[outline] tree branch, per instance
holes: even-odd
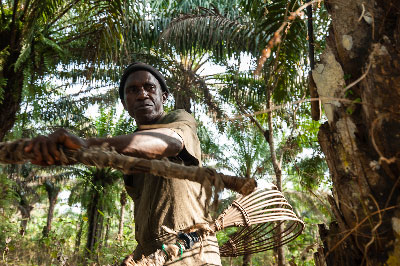
[[[127,174],[142,172],[150,173],[156,176],[163,176],[167,178],[174,178],[185,179],[199,183],[206,187],[207,198],[211,199],[211,187],[215,187],[215,192],[221,191],[224,187],[235,191],[245,195],[250,194],[256,187],[256,181],[252,179],[246,179],[242,177],[231,176],[218,173],[212,168],[201,167],[180,165],[169,161],[155,160],[150,160],[122,155],[105,147],[93,147],[89,149],[69,150],[60,149],[60,153],[63,154],[62,165],[67,165],[77,163],[81,163],[90,166],[95,166],[99,168],[110,167],[121,171]],[[16,141],[0,143],[0,162],[10,164],[23,163],[34,159],[34,155],[30,153],[25,153],[24,148],[30,140],[28,139],[21,139]]]
[[[11,36],[10,41],[10,45],[12,51],[14,49],[14,45],[16,36],[15,28],[15,24],[17,9],[19,0],[14,0],[13,8],[12,19],[10,27]]]
[[[63,16],[76,4],[80,1],[78,0],[76,0],[72,2],[68,5],[67,6],[64,10],[60,11],[58,15],[47,25],[47,29],[48,29]]]

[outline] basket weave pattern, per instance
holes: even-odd
[[[250,194],[234,201],[229,208],[224,211],[214,222],[211,226],[214,231],[219,231],[229,227],[239,227],[238,231],[231,235],[229,240],[225,244],[220,247],[220,254],[224,257],[234,257],[246,254],[256,253],[275,248],[287,243],[300,235],[304,227],[304,223],[299,219],[293,211],[291,206],[280,191],[274,185],[271,189],[265,189],[257,190]],[[277,230],[281,226],[282,230]]]

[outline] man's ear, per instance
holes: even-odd
[[[168,92],[163,92],[162,97],[162,103],[164,104],[166,101],[169,95]]]

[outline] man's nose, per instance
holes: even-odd
[[[143,88],[145,87],[140,87],[138,90],[137,98],[141,98],[143,99],[148,98],[148,92]]]

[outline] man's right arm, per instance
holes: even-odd
[[[168,128],[157,128],[153,129],[145,130],[126,135],[117,136],[110,138],[92,138],[87,140],[89,146],[98,146],[107,143],[114,148],[118,152],[125,155],[151,159],[159,159],[178,155],[183,148],[184,143],[181,137],[174,131]]]
[[[172,130],[167,128],[159,128],[157,129],[151,129],[137,132],[127,135],[118,136],[110,138],[95,138],[83,139],[76,136],[63,129],[59,129],[48,136],[39,136],[31,140],[25,148],[25,152],[34,154],[36,158],[32,163],[44,166],[56,164],[60,164],[60,154],[57,148],[59,144],[69,149],[78,149],[82,147],[99,146],[106,142],[118,152],[127,155],[150,159],[160,159],[164,157],[176,156],[183,148],[184,144],[182,138]]]

